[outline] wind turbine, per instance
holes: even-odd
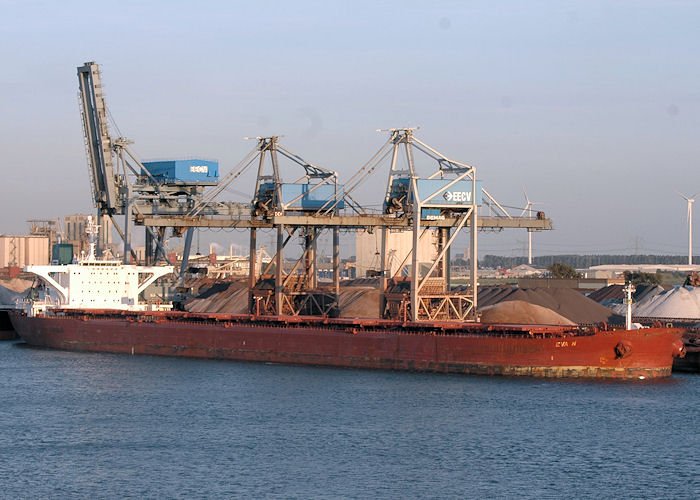
[[[527,203],[520,215],[521,218],[527,213],[529,217],[532,217],[532,209],[533,205],[542,203],[538,202],[534,202],[529,199],[525,189],[524,184],[522,187],[524,196]],[[532,231],[528,230],[528,264],[532,266]]]
[[[694,203],[695,199],[694,199],[697,194],[687,197],[679,192],[678,191],[679,196],[680,196],[687,201],[687,216],[688,226],[689,242],[688,265],[692,265],[692,241],[692,204]]]

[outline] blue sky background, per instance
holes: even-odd
[[[522,185],[553,219],[557,230],[534,235],[534,253],[687,253],[686,204],[675,192],[700,192],[700,2],[677,1],[253,2],[53,2],[0,0],[0,149],[3,153],[3,194],[0,198],[0,233],[24,233],[27,220],[90,211],[91,200],[78,107],[76,67],[91,59],[101,64],[107,101],[122,133],[136,142],[133,148],[142,159],[199,155],[220,160],[221,173],[227,172],[254,147],[245,136],[284,134],[283,144],[315,164],[338,171],[347,180],[387,139],[375,129],[419,125],[418,137],[450,157],[476,166],[485,187],[505,206],[524,207]],[[527,234],[522,230],[481,235],[480,254],[523,255]],[[370,205],[381,202],[386,175],[381,171],[356,197]],[[242,232],[221,232],[205,236],[224,246],[248,241]],[[253,178],[245,178],[233,188],[252,196]],[[244,201],[236,192],[229,192],[229,200]]]

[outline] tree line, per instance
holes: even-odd
[[[637,272],[625,271],[624,274],[625,281],[634,285],[660,285],[663,281],[663,276],[659,273]],[[555,278],[562,278],[573,279],[583,277],[582,274],[577,271],[572,266],[558,262],[549,266],[548,270],[551,276]]]
[[[568,255],[550,255],[533,257],[533,266],[547,268],[556,263],[565,264],[574,268],[586,268],[599,265],[622,265],[626,264],[633,265],[648,264],[671,265],[678,265],[687,264],[688,256],[656,255],[583,255],[572,254]],[[510,268],[527,263],[527,257],[508,257],[493,255],[484,255],[479,262],[479,267],[498,268]],[[700,262],[699,258],[694,256],[693,261]]]

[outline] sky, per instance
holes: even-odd
[[[132,148],[141,159],[202,156],[219,160],[222,175],[230,171],[255,145],[244,137],[283,135],[281,143],[310,162],[338,172],[341,180],[350,178],[388,139],[376,129],[417,126],[419,138],[452,159],[475,166],[485,188],[516,215],[526,206],[522,188],[553,219],[555,230],[533,234],[533,255],[572,253],[631,253],[688,254],[687,204],[678,194],[700,193],[700,29],[700,1],[352,1],[244,2],[180,1],[64,2],[0,0],[0,144],[4,189],[0,201],[0,233],[21,234],[28,231],[27,219],[56,217],[93,210],[78,105],[76,67],[89,60],[100,63],[107,103],[122,135],[134,141]],[[526,255],[527,234],[523,229],[480,234],[479,253],[512,256]],[[357,192],[357,200],[374,207],[382,201],[388,165]],[[245,232],[201,233],[201,238],[223,248],[248,242]],[[254,187],[253,177],[242,177],[224,197],[228,201],[249,201]]]

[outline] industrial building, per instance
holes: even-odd
[[[47,236],[31,235],[0,235],[0,268],[15,267],[21,268],[27,265],[42,265],[49,263],[49,239]]]
[[[357,278],[377,276],[380,271],[382,262],[380,253],[382,248],[382,233],[387,235],[386,249],[388,249],[386,258],[387,272],[391,276],[395,275],[405,260],[409,258],[413,247],[413,233],[409,231],[355,231],[356,243],[356,274]],[[438,253],[438,232],[430,229],[419,242],[418,251],[418,259],[419,265],[430,265],[435,259]],[[410,270],[410,261],[403,271],[407,274]]]

